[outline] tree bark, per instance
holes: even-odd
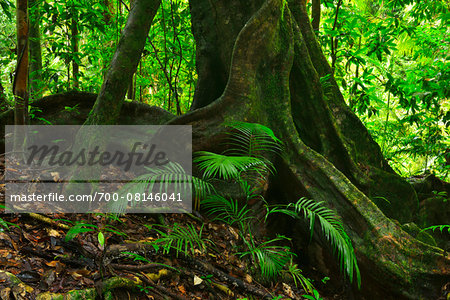
[[[7,107],[6,96],[4,92],[5,90],[0,80],[0,111],[2,111],[2,112],[7,109]]]
[[[29,8],[30,13],[29,44],[30,66],[30,91],[32,99],[38,99],[42,98],[42,87],[41,83],[42,63],[41,44],[40,23],[41,14],[40,11],[40,0],[30,0],[29,2],[30,10]]]
[[[197,51],[199,79],[193,107],[197,109],[168,123],[193,125],[194,150],[214,150],[222,138],[223,122],[235,120],[261,123],[273,129],[285,143],[286,155],[277,163],[279,172],[272,188],[279,192],[277,199],[292,202],[303,196],[325,202],[340,215],[354,246],[362,273],[362,290],[354,293],[374,299],[431,299],[438,296],[440,289],[450,274],[450,259],[442,250],[418,241],[403,231],[390,217],[398,218],[403,222],[410,220],[418,198],[411,186],[391,170],[382,156],[379,146],[375,143],[357,117],[347,108],[334,78],[330,76],[331,90],[322,90],[319,79],[332,72],[317,43],[303,3],[299,1],[292,1],[285,5],[282,0],[268,0],[260,6],[241,1],[217,1],[214,9],[208,6],[209,1],[191,0],[194,35],[198,45]],[[406,213],[398,213],[391,207],[382,212],[375,201],[376,197],[386,197],[393,206]],[[228,82],[223,83],[224,76]],[[215,101],[215,95],[220,95]]]
[[[15,125],[25,125],[27,122],[28,96],[28,28],[28,0],[17,0],[16,4],[17,10],[16,14],[17,36],[17,63],[16,72],[13,85],[13,92],[15,96]]]
[[[72,1],[71,10],[71,22],[70,26],[71,32],[71,37],[72,59],[72,73],[73,87],[74,89],[78,89],[79,85],[79,79],[78,81],[79,73],[79,66],[78,62],[79,58],[78,49],[78,14],[77,9],[74,3]]]
[[[191,0],[190,3],[193,33],[196,38],[196,64],[198,79],[191,110],[194,110],[205,106],[211,103],[215,100],[223,93],[228,77],[232,52],[236,38],[242,28],[250,18],[255,10],[260,7],[263,2],[262,0],[246,1],[230,1],[229,3],[222,1],[215,1],[214,4],[208,0]]]
[[[319,0],[312,0],[312,22],[311,20],[312,27],[314,31],[318,31],[320,26],[321,10],[321,1]]]
[[[332,74],[332,70],[320,47],[310,24],[306,11],[306,5],[292,1],[289,6],[300,29],[308,54],[315,69],[320,77],[330,75],[329,82],[332,86],[324,93],[327,104],[341,135],[340,139],[344,142],[346,150],[354,161],[352,173],[352,182],[378,205],[388,217],[397,219],[403,223],[411,221],[418,208],[417,197],[412,187],[399,177],[391,168],[383,157],[380,147],[373,139],[358,117],[348,107]],[[348,175],[343,169],[338,167],[343,172]],[[388,199],[391,204],[383,200]],[[321,117],[315,115],[316,119]],[[336,162],[332,161],[337,166]]]
[[[110,125],[115,124],[120,112],[127,89],[133,75],[136,71],[148,34],[151,24],[160,4],[161,0],[135,0],[132,8],[130,11],[127,22],[123,31],[116,50],[97,99],[91,112],[85,124],[88,125]]]
[[[134,78],[134,77],[133,74],[129,83],[127,94],[128,99],[135,100],[135,96],[134,81],[135,83]]]

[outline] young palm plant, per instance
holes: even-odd
[[[230,141],[228,145],[231,147],[225,153],[231,153],[235,155],[255,157],[268,162],[264,154],[267,153],[280,153],[282,149],[282,143],[275,135],[271,129],[260,124],[255,123],[237,122],[230,122],[225,125],[233,130],[226,133],[229,135]]]
[[[10,230],[10,226],[14,226],[18,228],[20,228],[19,226],[13,223],[9,222],[6,221],[1,218],[0,219],[0,231],[1,233],[4,229],[9,230]],[[0,204],[0,213],[3,209],[4,211],[6,208],[5,206]]]
[[[152,243],[157,250],[161,247],[164,254],[168,253],[172,250],[176,250],[176,255],[178,258],[179,253],[183,253],[185,255],[194,255],[196,249],[203,253],[207,250],[207,246],[206,242],[213,243],[211,241],[202,237],[203,226],[197,231],[192,224],[189,224],[185,227],[176,223],[170,226],[159,225],[167,231],[152,228],[159,233],[161,237]]]
[[[350,239],[344,229],[343,224],[333,211],[325,206],[322,202],[318,202],[302,197],[295,203],[291,203],[284,206],[277,206],[272,208],[268,207],[267,209],[266,220],[269,215],[275,213],[282,213],[287,215],[296,219],[303,218],[309,219],[311,236],[312,237],[314,230],[315,222],[316,218],[319,222],[322,233],[334,249],[337,254],[341,270],[344,272],[351,282],[353,282],[353,276],[355,273],[357,283],[359,288],[361,282],[359,268],[357,262],[355,253]]]
[[[231,130],[229,147],[224,154],[217,154],[209,152],[199,152],[194,160],[198,165],[203,174],[203,179],[209,179],[213,177],[228,181],[232,180],[240,184],[247,200],[259,195],[254,185],[260,178],[262,182],[270,172],[276,172],[267,155],[281,152],[281,142],[275,136],[272,131],[263,125],[240,122],[227,123]],[[228,199],[220,195],[210,195],[201,204],[219,219],[230,225],[237,224],[246,249],[238,254],[242,257],[248,256],[258,264],[262,277],[271,281],[283,272],[288,272],[292,275],[295,284],[299,283],[309,292],[314,291],[311,283],[302,275],[300,270],[292,262],[293,254],[288,247],[277,245],[286,237],[279,237],[257,245],[251,233],[251,228],[247,223],[251,219],[246,203],[240,203],[234,199]],[[267,215],[274,213],[283,213],[294,218],[307,218],[310,222],[311,238],[314,230],[315,221],[318,220],[322,232],[337,254],[341,268],[352,283],[354,273],[359,287],[360,284],[360,275],[354,251],[349,238],[345,232],[343,225],[334,212],[320,203],[302,197],[300,200],[293,204],[268,208]]]
[[[122,195],[144,193],[167,192],[170,186],[172,192],[177,192],[193,193],[194,199],[194,208],[199,210],[201,202],[208,196],[215,193],[211,180],[215,178],[227,181],[231,180],[240,181],[244,178],[249,182],[252,177],[254,183],[271,171],[275,171],[269,160],[265,158],[264,153],[279,153],[281,142],[268,127],[258,124],[239,122],[231,122],[226,125],[231,129],[228,153],[233,155],[218,154],[205,151],[196,152],[193,162],[198,164],[199,169],[204,173],[202,178],[188,175],[178,163],[172,162],[157,168],[147,168],[148,172],[136,178],[122,187],[118,192]],[[124,212],[128,201],[116,201],[111,203],[111,211],[118,212]]]
[[[202,207],[206,209],[210,215],[214,215],[216,220],[219,220],[229,225],[234,225],[238,227],[240,236],[243,242],[244,251],[237,253],[242,257],[248,257],[256,263],[263,279],[269,281],[280,275],[286,265],[292,258],[293,254],[287,246],[279,246],[278,243],[288,239],[281,236],[265,242],[258,244],[254,240],[249,222],[253,218],[247,204],[249,200],[263,199],[259,188],[269,174],[275,172],[275,168],[267,157],[268,155],[281,153],[281,142],[268,127],[258,124],[239,122],[233,122],[226,125],[231,129],[228,133],[227,150],[222,154],[207,152],[197,152],[194,161],[203,173],[203,179],[216,178],[239,185],[244,197],[239,200],[217,194],[209,195],[202,203]]]
[[[238,183],[247,196],[257,197],[257,187],[261,187],[266,180],[268,175],[275,172],[275,168],[267,156],[281,153],[281,142],[275,135],[272,130],[260,124],[241,122],[230,122],[225,124],[231,130],[228,131],[227,150],[222,154],[203,151],[197,152],[193,160],[198,166],[203,173],[203,179],[208,180],[216,178],[230,182]],[[203,201],[210,207],[214,202],[218,203],[216,198]]]
[[[302,273],[302,271],[298,266],[298,265],[293,263],[293,259],[291,259],[290,263],[289,261],[288,267],[286,273],[287,273],[293,277],[294,283],[296,287],[300,284],[306,292],[311,293],[313,292],[314,288],[314,287],[309,279],[305,277]]]
[[[215,215],[214,219],[221,221],[231,226],[232,225],[237,224],[241,231],[245,231],[246,228],[245,223],[251,219],[250,211],[247,206],[247,204],[243,205],[239,205],[239,201],[233,198],[228,199],[220,195],[215,194],[209,196],[203,201],[202,206],[207,210],[210,215]]]
[[[277,278],[282,272],[287,263],[292,260],[292,256],[296,255],[291,252],[289,247],[277,245],[279,242],[289,240],[289,239],[283,236],[278,236],[275,238],[257,245],[256,244],[250,231],[249,237],[249,241],[243,237],[247,249],[248,250],[236,253],[241,257],[250,256],[254,262],[256,262],[261,272],[261,275],[264,280],[271,281]]]

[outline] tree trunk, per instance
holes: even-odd
[[[319,0],[312,0],[312,14],[311,12],[312,17],[311,20],[312,18],[311,24],[312,22],[312,27],[314,31],[318,31],[319,30],[321,14],[321,1]]]
[[[0,80],[0,111],[4,112],[7,108],[6,96],[4,92],[5,90]]]
[[[32,99],[38,99],[42,98],[42,87],[41,83],[42,63],[41,44],[40,23],[41,14],[40,10],[40,0],[30,0],[29,2],[30,10],[29,43],[30,67],[30,91]]]
[[[97,99],[91,112],[85,124],[90,125],[110,125],[115,124],[120,112],[127,89],[133,75],[136,71],[148,34],[151,24],[160,4],[161,0],[135,0],[129,14],[127,22],[123,31],[118,45],[109,68]]]
[[[79,73],[79,67],[78,60],[79,62],[78,45],[78,14],[77,9],[74,3],[72,1],[71,12],[71,37],[72,59],[72,73],[73,87],[74,89],[78,89],[79,85],[79,79],[78,81]]]
[[[140,60],[147,38],[151,24],[161,2],[161,0],[134,0],[124,29],[100,91],[93,107],[84,125],[112,125],[116,124],[119,118],[129,84]],[[96,129],[88,126],[84,126],[77,134],[75,144],[77,149],[85,148],[90,149],[98,148],[103,150],[106,145]],[[82,167],[75,170],[71,178],[100,178],[100,167],[92,171]],[[65,187],[66,194],[79,194],[83,192],[79,190],[76,184],[69,183]],[[89,193],[90,185],[85,185],[85,192]],[[89,175],[85,174],[89,171]]]
[[[189,124],[193,126],[194,150],[212,150],[220,144],[224,122],[235,120],[261,123],[273,129],[285,144],[286,154],[278,163],[278,179],[272,182],[272,189],[278,191],[277,199],[292,202],[303,196],[325,202],[340,215],[354,246],[362,273],[362,290],[354,293],[373,299],[432,299],[437,296],[450,273],[449,257],[441,250],[418,241],[403,231],[391,218],[395,218],[403,223],[411,220],[417,205],[417,196],[409,184],[392,171],[384,159],[379,148],[360,121],[348,108],[331,74],[327,91],[321,87],[320,78],[332,72],[318,44],[302,1],[267,0],[261,6],[261,1],[216,1],[213,7],[208,0],[190,0],[194,36],[197,42],[197,58],[198,84],[192,107],[193,111],[174,120],[168,124]],[[386,198],[392,205],[386,206],[380,198]]]
[[[134,77],[133,74],[129,83],[127,95],[128,99],[135,100],[135,96],[134,81],[135,83],[134,78]]]
[[[223,1],[214,1],[214,5],[210,0],[191,0],[190,3],[193,33],[196,38],[196,62],[197,72],[199,75],[191,110],[194,110],[205,106],[211,103],[219,97],[224,90],[228,77],[232,52],[235,40],[242,28],[252,15],[255,10],[261,6],[264,0],[244,1],[230,1],[230,3]]]
[[[16,16],[17,34],[17,66],[13,86],[13,90],[15,97],[15,125],[25,125],[27,122],[28,98],[28,0],[17,0],[16,4],[17,10]]]

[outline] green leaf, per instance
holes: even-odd
[[[104,235],[102,232],[99,232],[98,235],[98,241],[101,246],[104,247],[105,240]]]
[[[434,232],[435,230],[439,230],[442,234],[446,228],[447,229],[447,233],[450,234],[450,225],[446,224],[444,225],[436,225],[425,228],[421,230],[421,232],[424,231],[428,230],[432,230]]]
[[[163,253],[169,253],[171,249],[175,249],[177,257],[180,252],[186,255],[194,255],[196,248],[202,252],[206,251],[206,245],[205,241],[202,237],[203,224],[199,231],[196,230],[192,224],[188,224],[186,228],[176,223],[171,226],[159,226],[163,228],[168,232],[160,230],[155,229],[161,236],[160,238],[150,244],[155,245],[160,245],[163,249]],[[213,243],[209,239],[208,242]]]
[[[12,15],[11,14],[10,9],[14,8],[14,7],[13,3],[8,0],[0,0],[0,6],[1,6],[3,11],[7,17],[11,20],[12,19]]]
[[[68,232],[66,233],[65,240],[67,242],[71,240],[77,236],[78,234],[86,232],[89,232],[96,231],[92,228],[84,228],[83,226],[98,228],[96,225],[80,223],[70,228]]]

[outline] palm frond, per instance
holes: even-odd
[[[167,193],[179,193],[192,195],[192,191],[194,194],[194,207],[198,208],[201,200],[214,191],[214,187],[208,181],[187,174],[180,164],[172,162],[157,168],[146,168],[148,173],[139,176],[132,181],[123,186],[119,191],[120,195],[125,195],[129,193]],[[119,201],[110,203],[115,206],[113,211],[124,212],[128,201]]]
[[[355,273],[358,286],[359,288],[361,282],[359,269],[353,247],[349,238],[344,229],[343,224],[340,219],[336,216],[335,212],[323,205],[323,202],[317,202],[313,200],[305,198],[301,198],[295,203],[291,203],[284,208],[276,207],[268,210],[266,218],[268,214],[277,213],[282,213],[294,218],[299,218],[302,213],[303,217],[309,220],[311,235],[312,236],[314,229],[316,219],[319,221],[320,227],[323,234],[330,243],[338,257],[339,264],[341,269],[348,277],[351,283],[353,280],[353,276]]]
[[[251,243],[245,240],[245,244],[246,243],[249,250],[244,252],[239,252],[240,257],[242,257],[250,255],[254,261],[258,262],[258,265],[261,271],[261,275],[268,280],[272,280],[276,278],[282,272],[284,267],[292,258],[294,254],[290,251],[289,247],[277,245],[273,244],[282,240],[286,240],[287,238],[283,236],[278,236],[278,237],[255,246],[253,242]]]
[[[266,158],[262,155],[267,152],[280,153],[282,143],[275,135],[271,129],[263,125],[255,123],[239,122],[235,121],[224,124],[234,130],[228,133],[230,136],[230,144],[231,148],[229,151],[234,154],[259,158],[264,159]]]
[[[353,274],[355,273],[358,286],[360,286],[360,273],[353,247],[349,238],[344,229],[343,224],[336,215],[335,212],[323,205],[323,202],[317,202],[313,200],[305,198],[301,198],[297,203],[289,205],[298,213],[303,212],[304,217],[310,219],[310,230],[314,231],[314,221],[316,217],[320,222],[321,230],[327,239],[336,251],[341,268],[349,278],[350,282],[353,282]]]
[[[194,190],[193,200],[194,204],[194,209],[199,210],[200,208],[201,201],[207,198],[207,196],[215,192],[214,186],[209,182],[200,178],[193,176],[192,175],[191,179]]]
[[[436,225],[428,227],[425,228],[421,230],[421,232],[424,231],[428,230],[432,230],[434,232],[435,230],[439,230],[442,234],[446,228],[447,229],[447,233],[449,233],[450,235],[450,225],[446,224],[444,225]]]
[[[259,186],[263,185],[262,184],[262,182],[259,182],[253,181],[255,184],[255,182],[259,184],[255,186],[248,183],[250,182],[246,180],[240,180],[240,184],[241,188],[244,193],[246,200],[247,203],[252,200],[258,199],[260,200],[264,200],[264,197],[260,194],[258,192]]]
[[[309,279],[305,277],[302,273],[302,271],[298,266],[298,265],[293,263],[293,262],[292,258],[289,264],[288,263],[288,268],[286,272],[291,275],[294,281],[295,286],[298,287],[298,284],[302,284],[301,285],[306,292],[311,293],[313,292],[314,288],[313,284],[311,283]]]
[[[247,205],[240,207],[238,201],[234,199],[227,199],[220,195],[209,195],[202,203],[202,207],[208,210],[209,215],[215,215],[215,219],[222,221],[228,225],[232,225],[238,223],[239,227],[242,232],[245,228],[246,221],[252,218],[250,215],[250,211],[247,207]]]
[[[225,180],[234,179],[239,179],[241,172],[251,170],[258,170],[258,167],[265,166],[264,162],[259,159],[254,157],[244,156],[228,156],[205,151],[196,152],[196,156],[193,161],[194,163],[198,163],[198,167],[203,171],[203,178],[211,178],[218,177]]]
[[[171,226],[160,226],[167,229],[167,233],[163,231],[155,229],[161,236],[160,238],[155,241],[151,243],[158,249],[160,245],[163,250],[163,254],[168,254],[172,248],[176,251],[176,257],[180,252],[186,255],[195,255],[195,249],[198,249],[202,253],[206,251],[206,245],[205,241],[202,237],[203,224],[198,232],[191,223],[186,226],[188,227],[184,227],[176,223]]]

